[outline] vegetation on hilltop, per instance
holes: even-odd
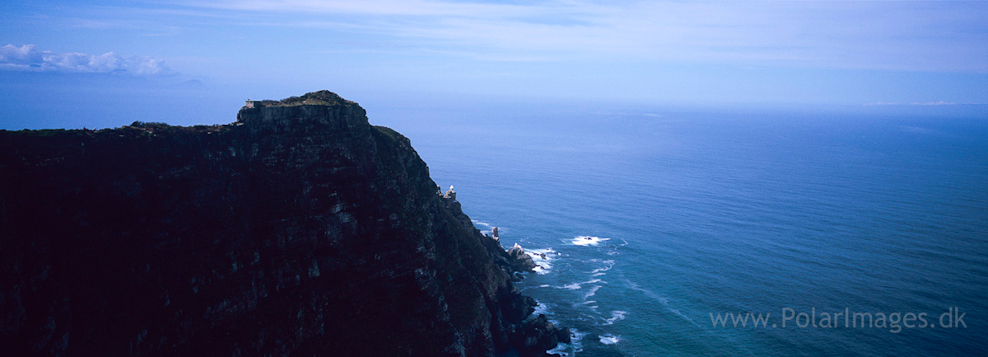
[[[344,99],[335,93],[327,90],[307,93],[301,96],[293,96],[279,101],[271,100],[267,100],[255,101],[256,105],[266,107],[281,107],[305,105],[321,105],[332,106],[346,104],[356,104],[355,102],[349,101]]]

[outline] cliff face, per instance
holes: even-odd
[[[510,259],[497,242],[478,233],[455,200],[440,197],[426,166],[403,136],[387,128],[370,126],[363,108],[325,91],[242,109],[233,125],[188,128],[146,123],[112,130],[0,132],[0,346],[14,355],[306,356],[313,355],[442,356],[490,356],[512,344],[528,353],[541,354],[556,338],[533,341],[526,331],[544,327],[521,323],[531,312],[532,299],[521,296],[510,282]]]

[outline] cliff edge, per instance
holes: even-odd
[[[569,334],[531,315],[535,300],[521,295],[511,282],[514,261],[497,242],[476,230],[455,199],[440,196],[426,166],[405,137],[390,129],[369,124],[364,108],[325,90],[279,101],[258,101],[241,109],[233,125],[178,127],[146,122],[111,130],[0,131],[0,347],[16,356],[150,355],[157,356],[488,356],[514,349],[525,355],[541,355]]]

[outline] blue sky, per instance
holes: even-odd
[[[117,126],[126,124],[97,119],[100,107],[112,106],[137,118],[145,117],[183,124],[225,122],[245,98],[278,98],[328,88],[367,106],[416,101],[503,100],[599,101],[653,105],[834,105],[898,107],[974,105],[982,110],[988,99],[988,2],[946,1],[716,1],[454,1],[448,0],[318,1],[314,0],[34,1],[7,0],[0,4],[0,100],[5,112],[20,112],[0,124],[4,128],[60,126]],[[177,111],[173,102],[196,103]]]

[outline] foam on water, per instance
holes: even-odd
[[[602,238],[594,236],[579,236],[571,240],[572,245],[585,246],[596,246],[605,241],[610,240],[610,238]]]
[[[601,285],[593,285],[589,290],[584,296],[584,300],[585,300],[595,295],[597,290],[598,290],[603,286]]]
[[[571,338],[571,342],[567,343],[560,343],[553,349],[546,352],[550,354],[557,354],[561,356],[576,356],[576,353],[583,351],[582,339],[589,333],[579,331],[575,328],[570,328]]]
[[[532,316],[537,316],[540,314],[544,314],[549,315],[551,310],[548,304],[538,301],[537,300],[537,304],[534,309],[535,309],[531,315]]]
[[[949,348],[961,354],[985,355],[984,326],[949,331],[912,331],[916,338],[902,339],[875,328],[848,332],[820,329],[750,331],[742,329],[712,329],[704,321],[710,311],[770,312],[786,304],[820,308],[855,307],[872,311],[934,311],[947,303],[981,313],[986,277],[984,208],[988,198],[985,189],[988,126],[984,122],[919,118],[759,115],[681,115],[675,121],[631,120],[623,126],[595,118],[565,128],[529,127],[529,117],[512,132],[502,122],[479,122],[485,136],[502,135],[474,151],[449,153],[445,144],[421,150],[441,180],[468,181],[478,191],[461,194],[480,221],[509,224],[526,245],[560,251],[548,259],[552,269],[529,275],[517,285],[535,298],[552,303],[550,313],[564,325],[586,334],[583,354],[640,356],[661,355],[789,355],[811,350],[837,355],[849,349],[861,355],[929,355]],[[621,150],[579,153],[545,152],[545,146],[576,146],[602,138],[621,145]],[[485,155],[508,164],[490,172],[489,165],[462,165]],[[571,347],[553,350],[574,356]],[[580,284],[595,278],[609,283]],[[558,122],[572,122],[573,118],[557,116]],[[929,127],[936,135],[918,135]],[[479,229],[490,230],[489,225],[474,222]],[[463,137],[436,132],[436,137]]]
[[[551,247],[543,249],[534,249],[527,252],[539,266],[547,268],[538,272],[545,275],[554,265],[565,270],[554,273],[553,277],[567,279],[585,277],[577,281],[561,285],[543,284],[532,286],[541,288],[550,287],[564,291],[576,292],[571,306],[575,311],[563,306],[560,311],[553,311],[541,302],[533,315],[543,314],[563,314],[555,318],[563,321],[557,325],[570,327],[574,334],[574,342],[561,345],[549,352],[565,356],[575,356],[577,352],[584,351],[579,339],[585,335],[598,336],[603,345],[612,345],[620,341],[622,337],[599,330],[597,326],[608,326],[625,319],[629,312],[620,310],[603,310],[608,312],[601,312],[601,308],[607,309],[608,302],[593,299],[608,282],[602,279],[617,265],[616,259],[608,256],[616,254],[617,249],[629,244],[622,239],[619,244],[609,245],[603,250],[591,250],[589,259],[563,259],[575,253],[565,254],[558,252]],[[580,236],[571,240],[569,247],[602,246],[612,238],[602,238],[594,236]],[[586,332],[576,331],[574,325],[591,330]],[[558,249],[580,249],[562,247]]]
[[[598,336],[601,343],[606,345],[610,345],[618,343],[620,340],[620,336],[618,336],[611,334],[603,334],[605,335],[600,335]]]
[[[591,271],[592,276],[601,276],[606,274],[604,273],[613,268],[615,261],[613,260],[605,260],[601,262],[605,264],[605,266],[604,267],[598,268]],[[593,261],[599,261],[598,259],[594,259]]]
[[[546,248],[544,249],[533,249],[525,252],[534,260],[532,261],[537,265],[534,269],[535,273],[542,275],[548,274],[552,268],[552,261],[557,258],[560,254],[551,248]]]
[[[578,290],[582,288],[582,285],[587,284],[591,284],[601,282],[601,280],[599,279],[593,279],[591,280],[582,282],[567,284],[559,288],[571,290]]]
[[[624,311],[616,310],[611,312],[611,318],[607,319],[605,324],[603,325],[612,325],[617,321],[623,320],[628,312]]]
[[[480,230],[482,234],[488,235],[492,234],[492,232],[494,225],[489,223],[473,219],[470,219],[476,228]],[[499,228],[499,232],[504,232],[504,228]]]

